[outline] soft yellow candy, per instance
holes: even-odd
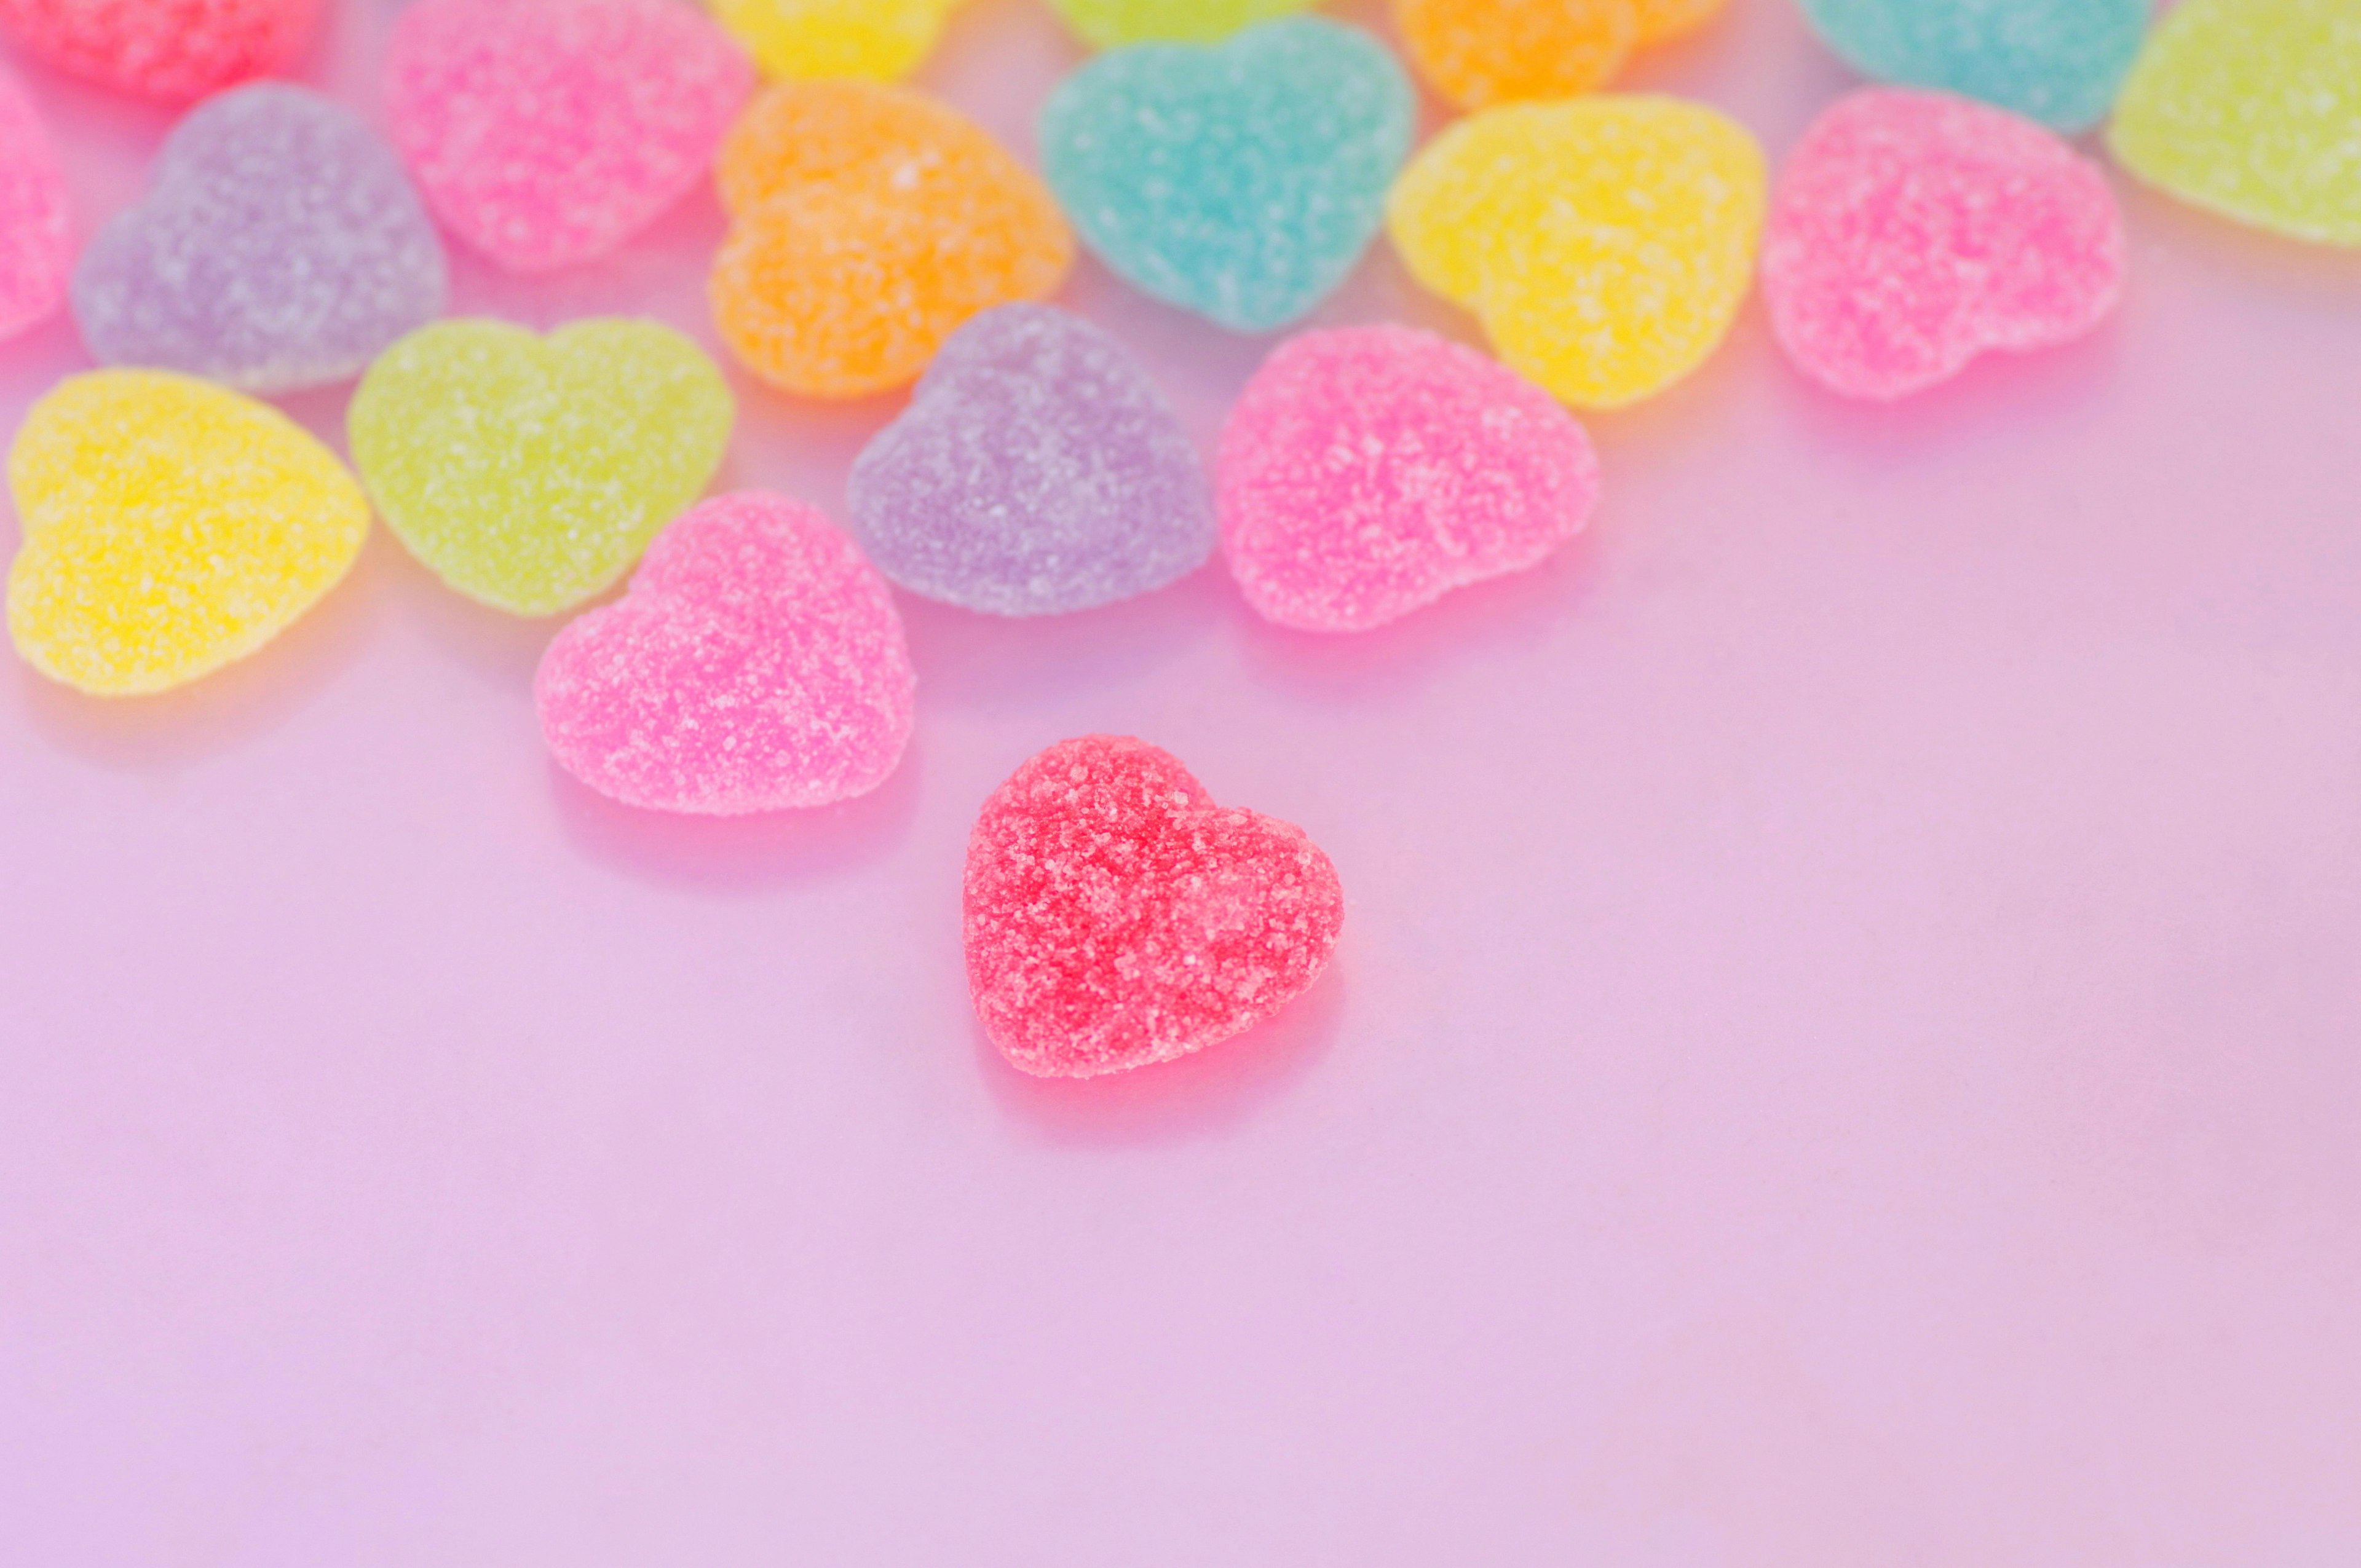
[[[654,322],[607,318],[575,322],[544,338],[510,323],[482,319],[441,322],[404,337],[370,367],[347,412],[353,456],[388,525],[413,554],[455,589],[489,605],[525,616],[546,616],[578,606],[610,587],[635,563],[653,535],[699,497],[723,457],[734,420],[734,403],[718,368],[689,338]]]
[[[2118,159],[2139,178],[2180,198],[2254,225],[2316,242],[2361,247],[2361,0],[2186,0],[2154,30],[2119,99],[2109,138]]]
[[[712,0],[713,14],[771,75],[792,79],[898,80],[913,71],[933,50],[946,19],[961,0]]]
[[[271,407],[196,379],[158,371],[109,370],[71,378],[34,406],[9,452],[9,477],[24,539],[8,577],[9,631],[20,654],[46,675],[95,696],[154,694],[195,680],[255,652],[302,616],[348,572],[367,534],[370,511],[360,487],[326,447]]]
[[[1653,96],[1604,95],[1561,103],[1506,105],[1464,120],[1430,143],[1396,185],[1389,213],[1393,242],[1422,285],[1477,312],[1504,360],[1570,404],[1596,409],[1627,404],[1662,390],[1696,368],[1721,341],[1750,288],[1766,200],[1764,158],[1751,135],[1723,115],[1690,103]]]
[[[1052,0],[1053,5],[1077,34],[1095,48],[1107,49],[1150,41],[1213,42],[1249,26],[1307,10],[1317,0]]]

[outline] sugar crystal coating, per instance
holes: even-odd
[[[358,484],[325,447],[274,409],[203,382],[162,371],[105,370],[71,378],[34,406],[10,449],[8,477],[24,538],[8,576],[7,615],[17,652],[45,675],[95,696],[155,694],[193,681],[256,652],[301,617],[346,574],[366,538],[370,510]]]
[[[848,538],[815,510],[781,497],[750,492],[711,499],[674,521],[652,544],[624,598],[570,623],[545,652],[534,691],[545,738],[558,762],[592,788],[631,806],[678,813],[725,816],[827,805],[874,790],[896,767],[912,732],[915,683],[905,633],[887,586]]]
[[[1224,437],[1219,475],[1223,546],[1248,603],[1274,623],[1312,630],[1360,631],[1398,619],[1463,586],[1534,566],[1583,529],[1599,491],[1598,459],[1583,428],[1541,389],[1475,351],[1428,334],[1391,325],[1301,334],[1282,345],[1259,371],[1238,403]]]
[[[313,32],[321,0],[0,0],[0,28],[27,54],[59,71],[113,90],[167,103],[189,103],[240,81],[277,71],[290,65]]]
[[[1633,0],[1395,0],[1396,22],[1414,62],[1439,92],[1464,109],[1512,101],[1569,97],[1604,85],[1619,72],[1641,40],[1641,12]]]
[[[52,316],[64,299],[72,257],[70,209],[61,165],[47,127],[15,75],[0,68],[0,341],[19,334]]]
[[[2159,190],[2246,224],[2317,243],[2361,247],[2361,0],[2185,0],[2159,24],[2124,92],[2109,135],[2113,151],[2131,172]]]
[[[1765,295],[1779,340],[1797,367],[1837,392],[1867,399],[1896,399],[1947,378],[1987,350],[2026,351],[2064,343],[2092,330],[2121,296],[2125,243],[2118,209],[2104,173],[2039,124],[1950,94],[1874,88],[1849,95],[1821,115],[1781,175],[1762,260]]]
[[[348,435],[357,466],[386,522],[411,551],[455,589],[492,607],[533,617],[577,608],[620,579],[660,529],[700,496],[725,453],[735,409],[720,373],[691,340],[654,322],[597,318],[571,323],[545,337],[488,319],[443,322],[406,336],[371,366],[348,411]]]
[[[946,19],[961,0],[712,0],[713,14],[772,75],[795,79],[898,80],[917,67],[934,49]]]
[[[1749,290],[1766,198],[1763,154],[1748,132],[1714,111],[1669,97],[1606,94],[1563,103],[1514,104],[1484,111],[1450,127],[1423,148],[1394,189],[1389,217],[1397,247],[1422,285],[1476,312],[1507,363],[1567,402],[1582,407],[1618,407],[1654,394],[1690,373],[1718,347]]]
[[[964,887],[965,945],[972,994],[988,1035],[1016,1068],[1040,1077],[1088,1078],[1167,1061],[1219,1044],[1275,1014],[1313,984],[1332,956],[1344,919],[1342,890],[1332,862],[1299,828],[1245,810],[1216,806],[1202,785],[1169,753],[1135,739],[1095,736],[1057,744],[1026,762],[987,802],[971,836]]]
[[[906,413],[869,444],[852,468],[849,500],[854,525],[872,558],[893,581],[929,598],[1002,616],[1055,615],[1108,604],[1162,587],[1202,565],[1215,544],[1212,489],[1194,445],[1166,401],[1126,348],[1083,319],[1049,307],[1016,303],[980,315],[956,334],[927,372]]]
[[[442,313],[448,286],[442,244],[393,151],[351,111],[302,88],[261,82],[209,99],[178,125],[161,150],[146,199],[110,220],[86,248],[73,278],[74,312],[85,342],[101,363],[174,368],[247,390],[278,393],[357,376],[386,345]]]
[[[1095,48],[1107,49],[1150,41],[1206,43],[1215,41],[1250,26],[1289,16],[1310,7],[1316,0],[1051,0],[1051,4],[1080,37]]]
[[[818,398],[855,398],[892,389],[914,380],[952,333],[972,317],[999,304],[1047,297],[1061,284],[1072,262],[1071,236],[1047,189],[983,131],[947,106],[913,93],[860,82],[781,83],[759,98],[731,132],[718,169],[720,192],[733,226],[713,270],[709,291],[719,329],[734,354],[759,377],[791,392]]]
[[[437,217],[471,247],[510,270],[533,273],[588,261],[610,252],[653,223],[697,184],[754,81],[752,67],[719,27],[677,0],[418,0],[394,28],[385,87],[395,137]]]
[[[2080,130],[2104,119],[2148,26],[2152,0],[1801,0],[1806,15],[1829,46],[1862,73],[1882,82],[1942,90],[1986,101],[2061,130]]]
[[[1236,332],[1271,331],[1306,315],[1346,279],[1383,222],[1385,194],[1409,149],[1415,125],[1415,93],[1390,54],[1367,32],[1307,17],[1257,26],[1217,46],[1147,44],[1104,54],[1067,79],[1046,105],[1039,128],[1045,173],[1087,244],[1109,267],[1151,296],[1193,310]]]
[[[1700,29],[1722,12],[1729,0],[1637,0],[1640,23],[1639,40],[1642,48],[1671,42]]]

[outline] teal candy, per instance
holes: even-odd
[[[1064,82],[1044,110],[1039,132],[1046,177],[1086,244],[1115,271],[1149,295],[1194,311],[1235,332],[1276,330],[1308,314],[1343,282],[1381,225],[1388,190],[1412,144],[1416,110],[1415,92],[1390,53],[1365,31],[1320,19],[1289,19],[1249,28],[1215,46],[1147,44],[1104,53]]]
[[[1881,81],[1944,90],[1983,100],[2066,132],[2086,129],[2105,117],[2139,49],[2150,16],[2151,0],[1803,0],[1805,11],[1828,45],[1863,73]]]

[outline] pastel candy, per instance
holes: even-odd
[[[2154,0],[1802,0],[1804,11],[1831,48],[1861,72],[1879,81],[1943,90],[1989,102],[2060,130],[2081,130],[2104,118],[2139,49]]]
[[[2063,343],[2090,332],[2121,296],[2125,245],[2119,212],[2104,173],[2042,126],[1951,94],[1876,88],[1853,93],[1826,112],[1808,133],[1780,180],[1763,253],[1763,285],[1777,337],[1798,368],[1840,394],[1894,400],[1948,378],[1987,350],[2026,351]]]
[[[1051,0],[1051,4],[1080,37],[1095,48],[1107,49],[1151,41],[1205,43],[1215,41],[1250,26],[1289,16],[1310,7],[1316,0]]]
[[[1389,215],[1397,248],[1422,285],[1475,311],[1507,363],[1570,404],[1610,408],[1649,397],[1688,375],[1718,347],[1749,290],[1766,196],[1761,149],[1740,126],[1702,106],[1664,97],[1605,95],[1563,103],[1510,105],[1486,111],[1453,126],[1427,146],[1396,186]]]
[[[290,65],[313,33],[321,0],[0,0],[0,27],[26,54],[68,74],[111,89],[166,103],[188,103],[248,78],[278,71]]]
[[[1643,48],[1674,41],[1700,29],[1724,11],[1729,0],[1637,0],[1640,25],[1639,42]]]
[[[64,300],[72,255],[69,203],[61,167],[48,129],[15,76],[0,68],[0,341],[16,336],[49,319]]]
[[[868,445],[851,470],[850,502],[853,524],[872,558],[892,580],[923,596],[989,613],[1027,617],[1087,609],[1158,589],[1202,565],[1215,544],[1212,491],[1195,447],[1163,398],[1125,348],[1082,319],[1045,306],[1016,303],[978,316],[950,340],[920,383],[909,411]]]
[[[2109,137],[2117,159],[2139,179],[2175,196],[2251,225],[2318,243],[2361,247],[2361,0],[2186,0],[2158,26],[2124,92]]]
[[[1572,96],[1604,85],[1620,71],[1641,40],[1641,15],[1636,0],[1395,0],[1396,23],[1415,64],[1441,93],[1465,109],[1512,101]]]
[[[887,586],[847,538],[815,510],[777,496],[748,493],[711,499],[669,525],[650,548],[623,600],[579,618],[555,638],[541,663],[534,692],[546,740],[559,763],[591,788],[631,806],[719,817],[825,805],[871,792],[895,770],[912,734],[915,683],[904,630]]]
[[[653,322],[606,319],[576,322],[543,338],[519,327],[483,319],[440,323],[407,336],[371,366],[348,411],[348,432],[354,457],[383,518],[410,551],[455,589],[492,607],[532,617],[568,610],[606,590],[632,565],[655,532],[700,496],[726,451],[735,408],[719,370],[689,339]]]
[[[325,447],[277,411],[231,391],[167,372],[107,370],[70,378],[32,408],[9,453],[9,480],[24,539],[8,576],[7,621],[17,652],[44,675],[95,696],[151,695],[191,682],[256,652],[301,617],[346,575],[364,542],[370,514],[360,487]]]
[[[1536,565],[1583,529],[1599,491],[1598,460],[1583,428],[1543,390],[1477,352],[1433,335],[1391,325],[1301,334],[1280,346],[1255,378],[1237,404],[1223,441],[1219,480],[1223,546],[1249,605],[1278,625],[1328,632],[1367,630],[1398,619],[1460,587]]]
[[[722,199],[732,218],[731,233],[716,263],[709,288],[718,328],[733,353],[760,378],[794,393],[820,398],[857,398],[907,385],[959,326],[993,306],[1053,294],[1071,267],[1071,235],[1042,183],[976,126],[946,106],[912,93],[860,82],[783,83],[760,97],[730,136],[718,170]]]
[[[386,97],[395,137],[435,214],[461,239],[508,270],[535,272],[582,263],[609,253],[644,229],[697,184],[754,81],[752,65],[718,27],[678,0],[419,0],[396,25],[387,65]]]
[[[1067,79],[1047,104],[1039,126],[1045,173],[1087,244],[1114,270],[1151,296],[1195,311],[1236,332],[1271,331],[1306,315],[1345,280],[1382,224],[1386,192],[1411,144],[1415,93],[1389,53],[1367,32],[1308,17],[1257,26],[1218,46],[1144,45],[1103,55]]]
[[[931,53],[946,19],[960,0],[711,0],[714,15],[771,75],[797,79],[840,78],[891,82],[906,75]]]
[[[1171,1060],[1228,1039],[1277,1013],[1314,983],[1333,955],[1344,917],[1341,886],[1331,861],[1297,828],[1242,809],[1220,807],[1173,756],[1136,739],[1094,736],[1055,745],[1027,762],[987,801],[971,837],[964,886],[965,946],[972,994],[988,1036],[1014,1066],[1037,1077],[1089,1078]]]
[[[278,393],[355,377],[388,345],[443,313],[448,286],[443,247],[396,155],[356,114],[306,89],[263,82],[209,99],[184,119],[164,144],[146,199],[115,217],[86,247],[73,280],[74,311],[85,342],[101,363],[173,368],[249,390]]]

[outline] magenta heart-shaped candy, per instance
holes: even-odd
[[[0,339],[9,338],[36,325],[58,311],[65,295],[72,258],[66,186],[56,148],[38,114],[14,75],[0,68]]]
[[[846,535],[816,510],[779,496],[745,492],[710,499],[673,522],[648,549],[623,600],[584,615],[560,633],[543,658],[534,690],[545,738],[558,762],[595,790],[629,805],[678,813],[725,816],[826,805],[873,791],[896,767],[912,732],[915,681],[904,630],[887,586]]]
[[[1861,399],[1894,400],[1948,379],[1987,351],[2026,351],[2064,343],[2090,332],[2113,309],[2122,291],[2125,245],[2119,209],[2103,172],[2052,131],[2005,111],[1942,93],[1871,88],[1841,99],[1816,122],[1779,179],[1761,271],[1777,339],[1800,370],[1838,393]]]
[[[753,67],[726,35],[695,7],[674,0],[419,0],[396,27],[387,69],[389,108],[395,137],[433,210],[456,236],[511,271],[540,271],[596,258],[643,229],[705,177],[725,132],[754,83]]]

